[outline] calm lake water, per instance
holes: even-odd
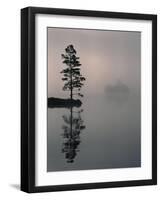
[[[98,169],[117,168],[141,167],[141,146],[140,123],[140,98],[134,95],[129,95],[126,97],[119,97],[119,98],[103,96],[99,97],[87,97],[82,100],[82,106],[79,108],[66,109],[68,108],[48,108],[48,116],[47,163],[47,171],[55,171],[78,170]]]

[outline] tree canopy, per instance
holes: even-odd
[[[61,73],[63,73],[63,77],[62,79],[64,82],[63,90],[66,91],[70,91],[70,96],[72,100],[73,96],[73,95],[77,95],[81,97],[83,97],[83,94],[79,93],[81,92],[73,93],[73,89],[75,92],[75,90],[80,91],[82,86],[84,85],[83,83],[85,80],[85,76],[84,78],[80,72],[81,66],[79,59],[81,59],[75,55],[77,54],[77,53],[73,45],[68,45],[65,49],[65,53],[61,55],[63,60],[63,64],[67,65],[65,66],[67,67],[60,72]]]

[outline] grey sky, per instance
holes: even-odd
[[[71,29],[57,28],[48,28],[48,96],[61,97],[66,97],[66,92],[62,91],[63,83],[61,79],[63,75],[59,72],[66,66],[62,62],[61,55],[69,44],[73,44],[77,52],[77,54],[80,58],[81,67],[81,71],[82,75],[86,77],[85,85],[82,89],[82,92],[86,95],[96,95],[105,93],[105,88],[109,85],[117,83],[118,81],[126,85],[135,92],[140,92],[141,48],[140,49],[141,42],[141,33],[137,32],[104,31],[96,30]]]

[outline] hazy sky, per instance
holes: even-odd
[[[65,48],[70,44],[73,44],[77,52],[77,54],[80,58],[81,68],[81,72],[84,77],[86,77],[85,85],[82,89],[83,94],[88,95],[96,95],[105,93],[107,86],[111,85],[115,86],[121,83],[121,87],[120,88],[124,85],[134,92],[140,92],[141,48],[141,32],[132,32],[110,31],[91,30],[75,29],[53,28],[48,28],[48,96],[61,97],[67,97],[67,92],[62,91],[63,81],[61,80],[62,76],[60,73],[65,66],[62,62],[61,54],[64,53]]]

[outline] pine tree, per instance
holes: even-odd
[[[63,78],[61,79],[65,82],[63,88],[64,91],[70,91],[70,98],[73,99],[73,95],[77,95],[81,97],[83,97],[83,94],[80,93],[81,88],[84,84],[82,83],[85,81],[85,77],[82,76],[80,72],[80,67],[81,65],[79,61],[79,57],[76,56],[76,50],[75,50],[73,45],[68,45],[66,49],[65,47],[65,54],[62,54],[63,63],[66,64],[67,67],[60,72],[61,73],[63,73]],[[77,93],[73,93],[73,91],[78,91]]]

